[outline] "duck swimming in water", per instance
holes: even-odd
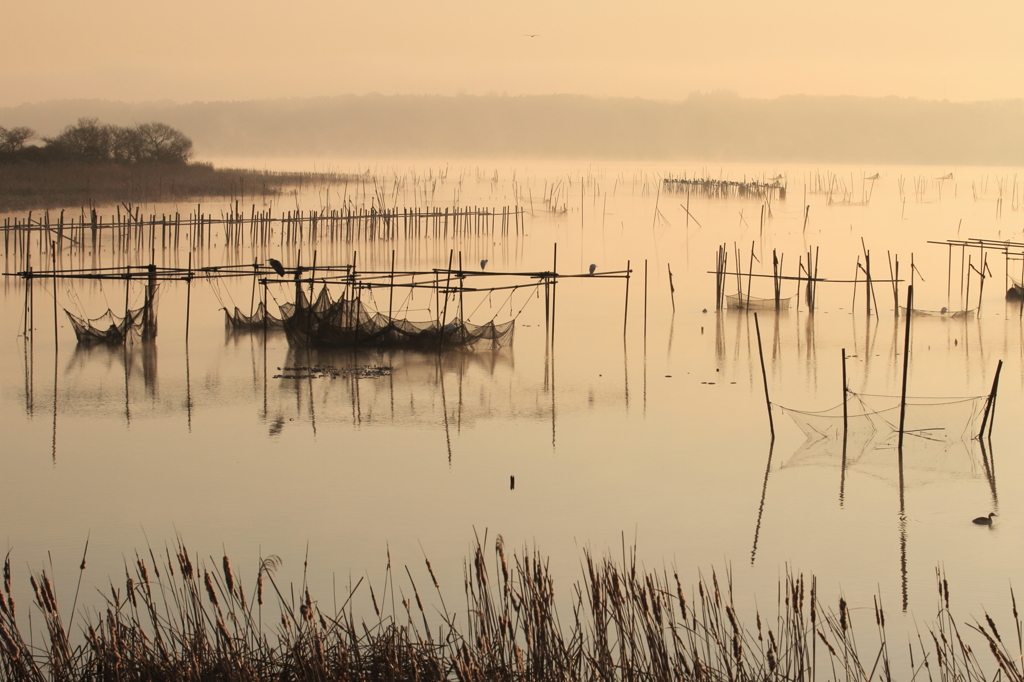
[[[983,525],[992,525],[992,517],[996,515],[995,513],[990,513],[987,517],[985,516],[975,518],[973,521],[974,524]]]

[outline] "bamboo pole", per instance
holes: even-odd
[[[757,313],[755,311],[754,316],[760,362],[764,387],[766,406],[768,413],[772,442],[774,442],[775,436],[774,425],[769,394],[766,371],[764,360],[763,350]]]
[[[907,292],[907,311],[905,329],[904,357],[901,396],[898,447],[900,451],[901,462],[902,464],[902,450],[904,435],[907,389],[909,365],[910,347],[911,327],[913,296],[913,285],[909,285]],[[901,478],[902,476],[902,465],[901,467]]]
[[[986,405],[981,426],[979,431],[978,438],[981,438],[985,431],[986,425],[990,426],[989,437],[991,436],[991,425],[989,421],[991,415],[994,422],[994,410],[999,379],[1003,361],[999,359],[992,386]]]

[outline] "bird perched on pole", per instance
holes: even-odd
[[[481,270],[484,270],[488,262],[488,259],[482,259],[480,262],[480,266]]]
[[[589,269],[589,274],[592,275],[595,273],[597,266],[596,264],[590,264]]]
[[[271,267],[279,276],[284,277],[286,273],[284,268],[280,261],[270,258],[267,262]]]

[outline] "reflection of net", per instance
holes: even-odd
[[[908,437],[939,442],[957,442],[973,438],[978,431],[987,396],[960,398],[937,398],[907,397],[904,428],[905,442]],[[880,447],[895,444],[899,429],[900,411],[900,397],[851,393],[847,399],[848,419],[848,440],[873,443]],[[839,405],[828,410],[817,412],[807,412],[782,408],[803,431],[808,441],[843,439],[843,406]]]
[[[266,328],[278,329],[283,326],[283,320],[267,312],[264,302],[260,302],[252,315],[245,315],[235,306],[233,314],[224,309],[226,318],[226,325],[230,328],[237,331],[256,330]]]
[[[729,308],[753,310],[776,310],[776,300],[773,298],[762,298],[748,295],[730,294],[726,294],[726,300]],[[779,298],[778,304],[779,310],[788,310],[790,306],[790,301],[792,297]]]
[[[388,347],[393,346],[430,349],[473,346],[485,341],[492,347],[499,347],[511,343],[514,330],[514,320],[499,324],[491,321],[482,325],[472,324],[456,318],[441,326],[437,321],[421,322],[392,318],[369,309],[359,300],[341,299],[333,300],[325,286],[312,305],[301,291],[295,305],[281,305],[283,325],[291,345],[299,347],[346,347],[359,346]]]

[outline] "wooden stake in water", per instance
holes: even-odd
[[[902,464],[902,450],[904,434],[908,375],[909,365],[912,309],[913,297],[913,285],[909,285],[907,292],[907,310],[905,330],[904,356],[901,397],[898,445]],[[901,468],[901,478],[902,476],[902,466]]]
[[[670,289],[670,294],[673,313],[675,312],[674,293],[675,290],[673,282],[673,275],[670,264],[668,264],[668,274]]]
[[[978,436],[979,439],[985,434],[986,425],[989,425],[989,437],[991,434],[991,429],[990,416],[994,422],[994,410],[999,379],[1000,374],[1003,361],[999,359],[992,386],[986,405],[980,430]]]
[[[186,279],[187,294],[186,309],[185,342],[187,347],[189,336],[190,303],[192,272],[192,255],[190,251],[188,255],[188,273]],[[264,312],[264,318],[266,318],[266,309]],[[255,274],[254,276],[254,286],[255,288]],[[253,293],[256,291],[254,287]]]
[[[773,419],[765,366],[757,312],[754,313],[755,327],[758,344],[758,348],[766,401],[772,441],[774,441],[775,435]]]
[[[51,240],[51,245],[53,261],[53,299],[54,325],[54,331],[55,353],[58,349],[58,307],[56,295],[57,295],[57,265],[56,242]]]

